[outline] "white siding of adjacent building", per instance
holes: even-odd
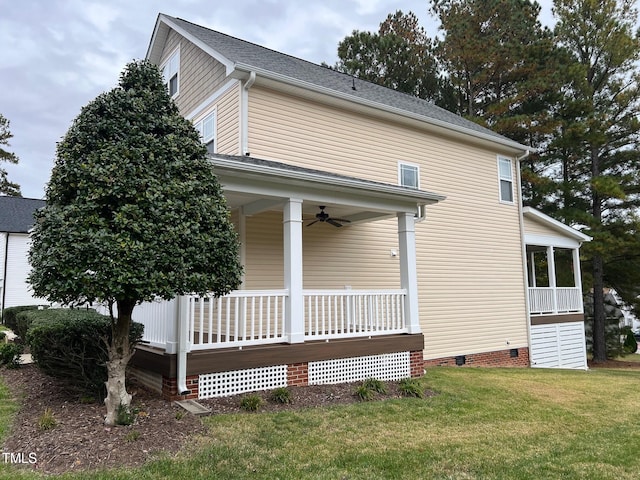
[[[0,254],[2,261],[0,268],[0,273],[4,274],[2,284],[6,288],[2,295],[4,302],[3,308],[22,305],[32,305],[47,304],[45,299],[34,297],[31,287],[27,281],[27,277],[30,271],[30,267],[28,263],[28,253],[30,245],[29,235],[25,234],[8,233],[8,243],[7,240],[7,234],[3,233],[0,237],[2,244],[0,248]],[[6,263],[6,272],[4,268]]]

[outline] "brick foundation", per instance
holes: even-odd
[[[165,400],[172,401],[177,401],[191,399],[198,399],[199,389],[199,375],[191,375],[186,377],[186,388],[188,389],[189,393],[185,395],[180,395],[178,391],[177,378],[170,378],[163,376],[162,383],[162,396]]]
[[[423,351],[411,351],[410,354],[410,377],[415,378],[420,377],[424,375],[424,368]]]
[[[299,363],[291,364],[287,365],[287,384],[290,386],[308,386],[308,362],[303,362]]]
[[[498,351],[439,358],[435,359],[425,360],[424,365],[425,368],[436,366],[497,367],[529,367],[529,349],[526,347],[515,349],[510,349]],[[464,360],[464,365],[458,365],[463,362]],[[518,356],[514,356],[516,351]]]

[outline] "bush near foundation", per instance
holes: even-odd
[[[3,310],[3,323],[16,334],[20,338],[20,342],[25,342],[26,330],[28,329],[28,325],[20,324],[17,317],[21,312],[26,311],[36,310],[41,307],[33,305],[8,307]]]
[[[51,310],[35,310],[22,312],[17,316],[31,325],[25,337],[35,363],[46,374],[60,379],[80,393],[89,394],[104,398],[107,375],[106,363],[108,359],[107,343],[111,341],[111,318],[90,310],[50,309]],[[133,321],[129,337],[132,346],[140,342],[143,332],[143,325]]]

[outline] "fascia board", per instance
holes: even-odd
[[[163,23],[172,29],[210,55],[216,60],[225,66],[227,76],[229,76],[233,71],[235,67],[235,63],[208,45],[185,30],[163,14],[160,14],[157,22],[147,56],[149,60],[149,53],[151,50],[156,38],[156,31],[158,28],[158,24]],[[157,58],[156,64],[159,60]]]
[[[251,174],[257,175],[264,182],[267,175],[273,183],[289,185],[296,181],[301,185],[307,186],[311,183],[316,186],[323,185],[328,189],[355,190],[366,193],[370,196],[375,196],[383,198],[390,198],[401,199],[424,205],[436,203],[445,200],[446,196],[420,190],[414,190],[383,184],[373,184],[355,179],[335,177],[329,177],[309,172],[292,170],[284,172],[279,169],[262,165],[240,164],[229,160],[216,158],[212,160],[215,172],[221,171],[232,177],[236,176],[244,178]]]
[[[593,239],[589,236],[541,212],[531,207],[524,207],[522,210],[523,215],[548,226],[563,233],[563,234],[580,242],[587,242]]]
[[[370,100],[357,97],[325,87],[317,85],[270,71],[254,67],[248,64],[236,63],[235,70],[241,75],[233,75],[239,78],[245,78],[252,70],[257,75],[271,80],[336,98],[340,100],[358,104],[404,117],[462,134],[467,135],[512,149],[516,152],[523,154],[537,150],[504,137],[498,137],[480,132],[427,116],[421,115],[398,108]]]
[[[574,238],[570,238],[563,236],[557,236],[537,234],[525,234],[525,245],[533,245],[540,246],[572,249],[581,247],[581,242]]]

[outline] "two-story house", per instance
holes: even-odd
[[[220,299],[187,297],[135,307],[133,318],[146,324],[144,345],[131,360],[136,374],[172,398],[223,395],[278,386],[349,381],[371,377],[387,379],[421,375],[425,366],[452,364],[518,366],[555,366],[586,367],[584,348],[570,366],[566,361],[567,338],[584,346],[578,248],[588,237],[530,209],[522,211],[518,163],[530,149],[425,101],[160,13],[146,56],[161,68],[169,91],[181,111],[200,131],[222,185],[242,244],[241,259],[246,271],[242,289]],[[536,283],[536,254],[555,255],[554,247],[569,249],[573,286],[555,284],[555,270],[544,275],[548,284]]]

